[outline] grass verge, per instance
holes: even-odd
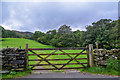
[[[104,67],[101,66],[97,67],[93,66],[95,67],[85,68],[84,71],[87,72],[99,74],[103,74],[110,75],[119,76],[120,74],[120,67],[119,69],[120,64],[120,60],[115,59],[111,57],[110,57],[108,61],[106,66]]]
[[[120,72],[115,70],[111,70],[106,68],[100,67],[92,67],[88,68],[83,69],[82,73],[83,72],[87,72],[97,74],[102,74],[106,75],[119,76],[120,74]]]
[[[27,71],[19,72],[11,72],[8,74],[2,74],[2,79],[7,79],[14,78],[23,77],[30,74],[31,73],[33,72],[30,70],[25,70]]]

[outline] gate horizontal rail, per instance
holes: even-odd
[[[45,68],[47,69],[43,68],[45,69],[30,69],[33,70],[57,70],[59,69],[53,68]],[[64,69],[77,69],[86,68],[84,67],[70,67],[72,68],[69,67],[67,68],[61,68]]]
[[[72,60],[70,59],[48,59],[46,60],[52,61],[65,60]],[[30,59],[27,61],[43,61],[45,60],[39,59]],[[88,58],[76,58],[76,60],[84,60],[85,59],[86,60]]]
[[[84,48],[30,48],[27,50],[76,50],[87,49],[83,47]]]
[[[40,64],[34,65],[36,64],[32,64],[28,66],[47,66],[51,64]],[[67,65],[78,65],[78,63],[70,63]],[[64,64],[52,64],[55,65],[66,65]],[[86,63],[81,63],[84,64],[88,64]]]
[[[73,55],[81,54],[85,55],[86,54],[87,56],[87,53],[68,53],[66,54]],[[57,53],[55,54],[51,54],[54,55],[67,55],[65,54]],[[49,55],[47,54],[37,54],[40,55]],[[29,56],[34,55],[36,54],[29,54]]]

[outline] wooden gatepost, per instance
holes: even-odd
[[[26,50],[25,57],[25,70],[29,69],[28,68],[28,44],[26,44],[25,52]]]
[[[93,51],[93,44],[89,44],[89,59],[90,67],[93,67],[94,66],[94,62]]]
[[[86,46],[87,50],[87,67],[90,67],[89,58],[89,46]]]

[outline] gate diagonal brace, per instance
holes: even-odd
[[[74,58],[75,61],[79,64],[80,64],[85,68],[85,67],[82,62],[81,64],[78,60],[76,60],[76,56],[77,57],[86,50],[84,48],[84,50],[77,54]]]
[[[84,68],[85,66],[74,58],[78,57],[82,52],[86,51],[85,50],[85,49],[79,53],[73,58],[68,54],[61,50],[60,51],[64,53],[62,54],[64,54],[71,58],[70,61],[69,61],[60,68],[59,69],[59,70],[66,66],[68,64],[73,60],[74,60],[79,64],[81,64]]]
[[[40,58],[42,59],[41,61],[36,64],[36,65],[42,62],[43,60],[44,59],[39,55],[34,52],[35,51],[29,50],[31,52],[36,55]],[[30,68],[32,69],[36,66],[35,65]]]
[[[40,58],[42,59],[42,60],[32,67],[30,68],[32,69],[37,65],[41,63],[42,61],[46,61],[47,63],[51,65],[57,69],[58,69],[55,65],[50,63],[46,58],[50,57],[51,55],[58,51],[59,50],[56,50],[50,54],[46,57],[44,58],[34,52],[35,51],[29,50],[31,52],[36,55]]]

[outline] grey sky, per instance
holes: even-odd
[[[85,30],[85,26],[89,25],[93,22],[95,22],[101,19],[108,19],[117,20],[118,18],[118,3],[116,2],[3,2],[2,5],[2,21],[1,25],[6,29],[18,30],[23,31],[28,31],[32,32],[40,30],[40,31],[45,32],[49,30],[58,29],[61,25],[65,24],[71,26],[72,29],[75,30],[79,29],[80,30]]]

